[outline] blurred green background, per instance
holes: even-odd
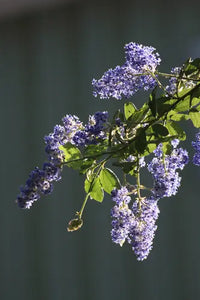
[[[98,110],[109,110],[110,112],[123,107],[123,101],[101,100],[92,96],[91,79],[100,77],[105,70],[123,62],[124,54],[123,45],[131,41],[154,46],[161,55],[162,63],[160,70],[168,71],[174,66],[179,66],[190,56],[194,58],[200,56],[200,20],[199,16],[200,2],[188,1],[94,1],[67,1],[57,5],[25,10],[21,13],[2,15],[0,21],[0,88],[1,110],[1,199],[0,222],[0,299],[5,300],[17,299],[25,300],[122,300],[179,300],[200,299],[200,248],[199,187],[200,169],[188,165],[183,172],[182,187],[176,197],[160,201],[161,214],[158,223],[159,227],[154,242],[154,248],[145,262],[137,262],[129,246],[121,248],[110,241],[110,216],[111,200],[107,196],[102,204],[90,200],[84,215],[84,226],[79,232],[68,233],[66,229],[68,222],[80,208],[84,195],[82,186],[83,180],[75,171],[66,168],[63,173],[63,180],[56,184],[52,195],[42,198],[28,211],[20,210],[15,202],[20,185],[24,184],[30,171],[37,165],[41,167],[45,157],[43,137],[53,130],[54,124],[59,124],[62,117],[67,113],[79,115],[81,120],[86,121],[88,115]],[[185,145],[191,150],[190,142],[196,131],[189,123],[186,127],[190,139]],[[138,106],[145,101],[144,94],[134,96],[133,100]]]

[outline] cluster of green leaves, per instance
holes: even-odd
[[[104,191],[110,194],[113,189],[120,186],[119,180],[113,171],[105,167],[105,163],[107,162],[108,158],[101,160],[101,157],[108,154],[106,143],[104,141],[103,145],[90,145],[86,147],[82,152],[75,146],[69,143],[63,146],[60,146],[60,149],[64,152],[65,158],[65,163],[70,167],[74,169],[78,169],[80,173],[86,175],[84,186],[86,194],[91,197],[90,198],[102,203],[104,196]],[[100,157],[100,162],[96,160]]]
[[[171,140],[175,139],[186,140],[186,134],[180,125],[180,121],[186,121],[191,120],[195,128],[200,128],[200,59],[193,60],[189,59],[183,66],[177,81],[176,92],[172,97],[165,92],[160,95],[158,88],[154,89],[146,103],[138,110],[132,102],[125,103],[123,112],[118,110],[114,115],[112,120],[107,129],[107,138],[96,145],[90,145],[81,150],[75,146],[69,143],[59,148],[65,153],[65,164],[72,168],[77,170],[86,176],[84,187],[87,196],[97,201],[102,202],[104,197],[104,192],[110,194],[113,189],[120,186],[119,180],[115,173],[109,168],[105,167],[107,162],[113,159],[113,165],[120,167],[124,173],[136,176],[138,171],[138,161],[139,157],[150,155],[156,148],[162,142],[164,154],[168,154],[171,150]],[[137,158],[132,161],[126,160],[131,155]]]

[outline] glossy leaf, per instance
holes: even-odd
[[[104,193],[101,185],[100,178],[98,177],[96,178],[95,178],[90,182],[87,178],[85,181],[84,185],[86,193],[88,193],[90,196],[90,198],[99,202],[102,202],[104,197]]]
[[[86,193],[89,193],[90,189],[91,183],[86,177],[84,184],[84,188]]]
[[[65,162],[73,161],[72,162],[68,163],[67,166],[72,167],[74,169],[78,169],[80,168],[82,164],[82,159],[81,161],[82,156],[80,150],[75,146],[70,143],[68,143],[63,146],[61,145],[59,148],[60,150],[64,152],[65,160]],[[72,160],[76,160],[74,161]]]
[[[135,112],[137,110],[135,106],[132,102],[128,102],[124,104],[124,113],[126,120],[130,118],[128,117],[131,117]]]
[[[94,161],[93,159],[87,159],[83,160],[81,165],[80,168],[80,174],[85,174],[89,168],[93,165]]]
[[[149,101],[148,103],[149,107],[151,110],[153,116],[155,117],[157,113],[157,106],[156,93],[156,89],[154,89],[150,95],[149,97]]]
[[[104,197],[104,194],[101,184],[99,177],[98,177],[96,178],[95,178],[91,185],[90,197],[95,200],[99,202],[102,202]]]
[[[139,128],[137,132],[137,134],[135,142],[135,147],[138,153],[142,154],[143,153],[145,149],[147,144],[145,130],[144,128]]]
[[[200,113],[198,112],[191,112],[190,111],[189,116],[193,124],[196,128],[200,128]]]
[[[189,119],[191,118],[187,115],[189,114],[184,114],[178,113],[174,111],[172,111],[168,114],[168,118],[171,120],[179,122],[180,121],[184,121]]]
[[[166,125],[167,128],[169,132],[169,134],[175,138],[179,138],[181,140],[185,140],[186,136],[186,135],[182,128],[175,122],[168,122]]]
[[[184,72],[187,76],[193,74],[191,73],[195,73],[195,72],[200,70],[200,58],[197,58],[193,60],[191,59],[189,59],[185,64],[184,68]]]
[[[150,154],[151,153],[157,148],[157,144],[155,143],[149,143],[146,148],[146,149],[144,153],[145,156]]]
[[[169,133],[168,129],[164,126],[161,124],[154,124],[152,127],[153,130],[156,136],[167,136]]]
[[[171,153],[172,147],[170,140],[169,142],[165,142],[161,144],[163,145],[162,148],[163,152],[168,155]]]
[[[95,157],[96,155],[106,151],[107,147],[108,147],[106,143],[104,141],[104,143],[97,145],[89,145],[85,148],[84,152],[84,156],[93,156]]]
[[[147,103],[145,103],[139,110],[135,111],[135,112],[131,117],[130,124],[130,128],[132,124],[133,127],[134,126],[140,123],[145,117],[149,109],[149,107]]]
[[[105,192],[107,192],[109,195],[111,192],[114,188],[118,188],[120,186],[119,181],[119,180],[116,175],[113,171],[107,168],[105,168],[101,170],[99,178],[100,178],[101,184]]]
[[[190,96],[187,96],[187,97],[183,99],[179,102],[177,103],[174,109],[174,111],[179,112],[184,112],[189,110],[191,105],[191,101]]]
[[[133,162],[114,162],[113,165],[118,167],[122,168],[123,172],[127,174],[133,169],[136,164]]]

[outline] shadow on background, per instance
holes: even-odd
[[[53,300],[71,299],[114,300],[128,299],[147,300],[184,300],[200,298],[200,268],[199,255],[200,251],[199,222],[199,169],[188,165],[183,173],[182,187],[177,196],[170,199],[163,199],[160,203],[161,212],[153,250],[147,261],[137,262],[130,248],[113,245],[110,238],[110,209],[112,205],[110,198],[106,198],[103,203],[89,202],[84,217],[84,226],[79,232],[69,233],[65,230],[67,223],[80,208],[84,195],[82,186],[83,180],[74,170],[64,169],[62,182],[56,184],[53,194],[38,201],[30,211],[21,211],[14,202],[20,185],[24,183],[29,173],[36,165],[41,166],[45,158],[43,136],[52,131],[55,124],[59,124],[62,117],[68,113],[79,115],[81,120],[86,121],[88,115],[100,110],[113,111],[124,106],[122,101],[96,99],[92,96],[91,81],[93,77],[99,78],[105,70],[123,62],[124,53],[123,48],[124,44],[133,41],[154,46],[160,54],[162,59],[161,71],[168,71],[174,66],[180,66],[189,56],[196,57],[200,55],[200,35],[199,4],[187,6],[183,2],[145,1],[126,1],[122,3],[115,1],[96,1],[83,3],[78,1],[53,9],[11,18],[0,22],[0,88],[1,110],[1,174],[0,251],[0,299]],[[139,106],[147,95],[142,94],[133,98],[134,103]],[[188,123],[186,129],[190,137],[194,136],[195,132]],[[191,150],[190,139],[186,147]]]

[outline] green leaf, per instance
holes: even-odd
[[[162,116],[171,109],[172,105],[177,101],[174,99],[170,99],[167,97],[161,96],[163,97],[158,98],[156,101],[156,105],[157,113],[159,116],[160,117]]]
[[[177,124],[179,123],[173,122],[169,122],[166,124],[167,130],[168,128],[169,133],[171,136],[179,138],[180,140],[184,140],[186,139],[186,135],[182,128]]]
[[[90,195],[90,198],[99,202],[102,202],[104,197],[104,193],[101,185],[100,178],[98,177],[96,178],[95,178],[90,182],[87,178],[85,181],[84,186],[86,193]]]
[[[149,101],[148,103],[149,107],[151,110],[153,116],[155,117],[157,113],[157,108],[156,93],[156,87],[152,92],[149,97]]]
[[[190,59],[185,63],[184,68],[184,72],[186,76],[190,75],[195,72],[200,70],[200,58],[197,58],[193,60],[191,59]]]
[[[200,99],[200,98],[198,98],[194,96],[193,95],[191,106],[194,107],[196,107],[199,111]]]
[[[150,154],[151,153],[157,148],[157,144],[155,143],[149,143],[146,148],[146,149],[144,153],[145,156]]]
[[[157,107],[159,117],[161,117],[167,112],[171,109],[171,105],[169,104],[163,104],[159,106],[158,105],[158,109]]]
[[[183,99],[185,95],[189,95],[189,92],[191,92],[192,94],[194,87],[189,87],[185,86],[182,82],[182,85],[181,83],[178,89],[178,97],[183,97]]]
[[[81,165],[80,168],[80,174],[85,174],[89,168],[93,165],[94,161],[94,159],[87,159],[83,160]]]
[[[185,103],[189,103],[189,108],[192,104],[195,105],[195,102],[196,101],[197,104],[198,102],[199,101],[200,101],[199,96],[200,98],[200,86],[196,85],[198,86],[187,88],[189,87],[185,87],[181,89],[181,92],[179,92],[178,96],[184,98],[179,103],[178,105],[184,101],[188,101]],[[193,100],[196,99],[194,98],[199,99],[199,100]],[[184,97],[185,95],[185,99]]]
[[[89,145],[85,148],[84,152],[84,156],[96,156],[96,155],[101,153],[105,151],[106,151],[106,150],[108,146],[107,144],[101,143],[103,144],[95,145]]]
[[[168,155],[171,153],[172,148],[171,141],[167,142],[162,143],[163,146],[162,147],[163,152]]]
[[[156,136],[167,136],[169,133],[167,128],[161,124],[154,124],[152,127],[153,130]]]
[[[91,184],[91,183],[86,177],[84,184],[84,188],[86,193],[89,193],[90,188]]]
[[[132,102],[128,102],[124,104],[124,113],[126,120],[130,118],[128,117],[131,117],[135,112],[137,110],[135,106]]]
[[[142,154],[143,153],[145,149],[147,144],[145,130],[144,128],[139,128],[137,131],[137,133],[135,143],[135,147],[138,153]]]
[[[68,143],[63,146],[59,146],[59,149],[64,152],[65,160],[65,162],[76,160],[78,159],[78,161],[71,162],[66,165],[74,169],[78,169],[80,168],[82,164],[82,159],[81,161],[82,155],[79,149],[75,146],[70,143]]]
[[[171,120],[179,122],[180,121],[184,121],[190,119],[188,115],[186,114],[176,113],[175,111],[171,111],[168,115],[168,118]]]
[[[189,112],[189,116],[193,124],[196,128],[200,128],[200,113],[198,112]]]
[[[200,84],[198,84],[194,89],[192,92],[192,98],[196,98],[199,99],[199,102],[200,100],[199,97],[200,99]],[[200,70],[199,71],[200,73]]]
[[[113,166],[116,166],[122,168],[123,172],[127,174],[131,172],[131,171],[137,167],[137,162],[113,162]]]
[[[200,104],[200,99],[196,97],[192,94],[187,96],[178,103],[177,104],[175,108],[174,109],[175,112],[186,112],[190,110],[192,106],[198,106],[199,102]]]
[[[105,168],[101,170],[100,174],[99,178],[100,177],[101,184],[104,190],[109,194],[110,194],[112,190],[116,187],[117,189],[120,186],[118,177],[116,175],[113,171],[107,168]]]
[[[187,96],[178,103],[176,105],[174,109],[174,111],[178,112],[182,112],[187,111],[190,109],[191,103],[191,97],[189,96]]]
[[[95,178],[91,184],[91,190],[89,194],[90,194],[90,198],[91,198],[99,202],[102,202],[104,197],[104,193],[101,185],[100,178],[98,177],[96,178]]]
[[[139,110],[135,111],[133,115],[131,116],[129,124],[129,127],[134,127],[142,121],[146,116],[148,111],[149,111],[149,107],[147,103],[145,103]]]

